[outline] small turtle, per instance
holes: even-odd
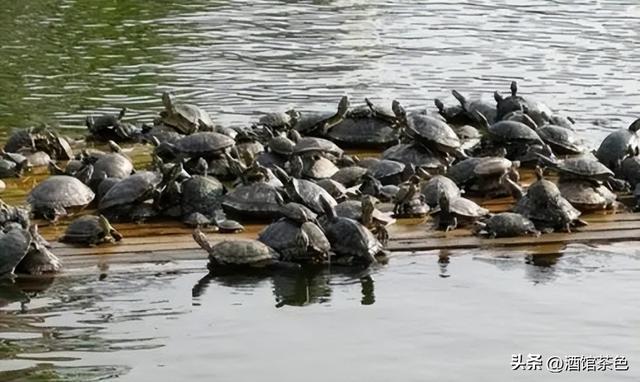
[[[620,129],[609,134],[602,142],[595,154],[599,161],[617,174],[620,170],[621,165],[626,156],[636,156],[640,155],[640,139],[637,132],[640,128],[640,118],[631,123],[627,129]]]
[[[162,99],[165,109],[160,115],[164,124],[172,127],[182,134],[191,134],[200,130],[204,131],[213,129],[214,124],[207,112],[195,105],[179,103],[174,103],[173,96],[169,91],[162,94]]]
[[[383,202],[392,201],[399,188],[395,185],[382,185],[382,183],[372,175],[366,173],[363,177],[362,182],[358,188],[358,190],[361,194],[374,196]]]
[[[158,173],[146,171],[141,171],[122,180],[116,184],[103,196],[98,205],[100,212],[112,221],[133,220],[132,214],[132,210],[137,206],[152,198],[161,184],[162,180],[162,176]]]
[[[122,236],[109,222],[104,216],[85,215],[72,221],[65,232],[64,236],[60,240],[61,242],[72,243],[92,246],[104,243],[112,243],[122,240]]]
[[[434,208],[438,206],[441,194],[445,194],[450,201],[461,196],[461,192],[457,185],[450,178],[440,175],[436,175],[427,181],[422,187],[421,191],[424,196],[426,202],[429,207]]]
[[[66,216],[68,208],[78,209],[82,209],[92,202],[95,196],[94,192],[79,180],[69,176],[60,175],[50,177],[39,184],[29,193],[27,200],[36,216],[42,216],[44,219],[55,222],[59,216]]]
[[[10,277],[18,265],[26,255],[31,245],[32,238],[28,230],[20,227],[13,227],[6,232],[0,231],[0,278]]]
[[[373,229],[378,224],[385,226],[393,224],[396,222],[391,213],[383,212],[375,207],[375,198],[365,194],[360,201],[356,200],[348,200],[338,204],[335,208],[336,215],[342,217],[353,219],[363,224],[368,228]]]
[[[301,204],[293,202],[289,202],[280,207],[280,211],[281,215],[289,220],[294,221],[299,223],[310,222],[315,222],[317,218],[317,214],[307,207]]]
[[[458,105],[447,107],[445,105],[440,99],[436,98],[434,102],[440,116],[449,124],[453,126],[460,126],[469,123],[470,119],[469,115],[465,111],[460,105]]]
[[[559,155],[578,155],[584,152],[585,148],[580,144],[577,137],[574,132],[563,127],[555,125],[547,124],[538,129],[537,132],[541,139],[550,146],[554,154]]]
[[[573,157],[562,160],[557,160],[541,155],[537,155],[543,163],[553,169],[559,172],[561,180],[576,179],[590,180],[600,182],[608,182],[614,178],[614,172],[590,155],[584,155],[576,157]]]
[[[205,215],[199,212],[193,212],[183,217],[182,222],[187,226],[193,228],[206,228],[215,227],[215,222],[211,219]]]
[[[326,215],[326,221],[323,225],[324,232],[331,245],[332,250],[339,256],[346,258],[346,262],[358,262],[366,264],[377,263],[377,256],[386,256],[383,245],[376,238],[364,225],[352,219],[340,217],[336,215],[334,207],[330,200],[323,197],[320,199]]]
[[[487,235],[493,238],[508,237],[515,237],[529,235],[537,236],[541,234],[536,228],[532,221],[518,213],[508,212],[502,212],[492,216],[484,222],[478,222],[477,224],[479,229],[476,233],[480,234]]]
[[[405,217],[409,218],[422,217],[426,216],[429,211],[429,206],[424,203],[424,195],[421,194],[420,189],[420,177],[413,175],[408,181],[400,185],[399,189],[393,199],[394,205],[394,213],[395,217]]]
[[[245,227],[237,221],[228,219],[223,219],[225,220],[219,221],[217,222],[218,230],[219,233],[239,233],[244,231]]]
[[[505,158],[499,157],[486,157],[477,163],[473,170],[474,176],[471,182],[465,185],[465,190],[471,194],[479,195],[491,198],[506,196],[510,194],[509,189],[504,186],[500,179],[503,175],[507,174],[513,181],[518,182],[520,178],[518,170],[521,164],[517,161],[511,161]]]
[[[49,165],[52,160],[49,154],[43,151],[37,151],[33,152],[29,151],[22,151],[21,149],[21,154],[25,156],[27,160],[27,167],[44,167]]]
[[[182,213],[184,217],[196,212],[204,214],[206,216],[215,216],[216,211],[220,210],[225,188],[217,179],[211,177],[198,175],[194,175],[181,183],[180,188],[180,202]],[[171,199],[168,203],[171,204]]]
[[[300,113],[293,109],[291,109],[284,112],[278,112],[268,113],[262,116],[259,120],[258,125],[271,129],[276,130],[289,130],[293,128],[296,124],[301,115]]]
[[[298,223],[298,222],[283,218],[267,226],[259,235],[258,240],[264,243],[278,252],[284,261],[307,262],[322,262],[328,258],[331,245],[324,233],[315,223],[311,222]]]
[[[333,162],[326,158],[320,155],[316,154],[314,155],[307,155],[302,158],[302,168],[301,175],[306,178],[311,179],[326,179],[332,177],[339,170]]]
[[[241,129],[243,130],[239,130],[235,138],[236,143],[233,149],[234,155],[239,158],[245,159],[246,158],[254,158],[261,153],[265,151],[265,147],[260,141],[257,134],[253,131],[245,129]],[[252,159],[250,161],[244,160],[250,163]]]
[[[124,179],[133,173],[134,167],[130,159],[119,153],[109,153],[100,157],[93,165],[93,173],[91,177],[91,185],[96,189],[104,178],[109,178]]]
[[[15,223],[26,229],[30,227],[31,225],[30,219],[29,215],[30,213],[28,209],[15,206],[10,206],[0,199],[0,229],[5,228],[8,224]]]
[[[219,270],[225,269],[267,268],[278,264],[280,256],[276,251],[258,240],[252,240],[242,239],[230,241],[222,241],[212,245],[207,239],[205,234],[201,231],[196,229],[193,233],[193,237],[197,244],[209,254],[209,262],[208,267],[211,272],[215,272]]]
[[[446,194],[442,193],[439,199],[439,208],[432,212],[437,216],[437,229],[447,231],[468,225],[473,224],[481,218],[489,216],[489,211],[470,200],[462,197],[455,198],[451,201]]]
[[[110,140],[119,141],[127,141],[137,138],[142,131],[137,128],[133,125],[122,121],[126,112],[126,108],[122,108],[118,115],[108,114],[97,116],[88,116],[86,119],[86,125],[92,137],[101,141],[106,141]]]

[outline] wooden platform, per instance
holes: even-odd
[[[559,233],[545,234],[538,237],[526,237],[494,239],[473,236],[469,230],[461,229],[446,233],[434,230],[429,219],[400,221],[389,228],[390,234],[389,250],[396,253],[441,250],[446,251],[465,250],[475,248],[492,248],[499,252],[505,250],[532,253],[548,253],[559,252],[567,245],[573,243],[581,243],[585,244],[640,240],[640,214],[606,211],[601,213],[582,216],[590,224],[572,233]],[[205,259],[207,254],[198,247],[191,236],[191,230],[177,222],[168,221],[140,224],[113,224],[126,238],[121,242],[113,245],[109,244],[87,248],[58,243],[57,239],[63,234],[69,219],[55,226],[49,226],[40,221],[40,230],[44,237],[53,243],[52,251],[61,258],[67,270],[92,266],[119,263],[164,262],[182,260]],[[0,198],[12,205],[23,204],[28,191],[47,175],[44,171],[20,178],[5,180],[8,186],[6,191],[0,194]],[[263,225],[247,225],[247,231],[240,234],[209,234],[210,241],[218,241],[239,238],[256,238]],[[494,212],[506,211],[513,205],[513,199],[504,198],[477,202]],[[137,167],[141,168],[148,155],[142,149],[134,151]],[[531,172],[525,171],[522,175],[524,184],[531,182]],[[622,196],[622,200],[630,201],[628,197]]]

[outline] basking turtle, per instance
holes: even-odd
[[[193,228],[206,228],[215,227],[215,222],[210,218],[203,214],[199,212],[194,212],[190,214],[183,217],[182,222],[187,226]]]
[[[293,202],[289,202],[280,207],[280,211],[281,215],[289,220],[299,223],[310,222],[316,222],[317,214],[307,207],[301,204]]]
[[[216,179],[211,177],[195,175],[181,183],[181,207],[183,218],[186,218],[193,213],[197,212],[211,218],[215,216],[216,212],[221,209],[221,205],[225,191],[225,187]]]
[[[278,131],[282,130],[286,131],[292,129],[296,125],[298,120],[302,115],[294,109],[291,109],[284,112],[276,112],[268,113],[262,116],[258,121],[258,125],[261,126]]]
[[[496,110],[497,108],[496,120],[502,120],[505,116],[514,111],[521,111],[526,109],[528,114],[538,126],[544,125],[549,119],[552,114],[551,110],[544,104],[523,98],[517,94],[518,88],[516,81],[512,81],[510,86],[511,94],[509,97],[502,97],[498,91],[494,92],[494,97],[497,103]]]
[[[415,173],[415,168],[412,164],[406,165],[400,162],[389,160],[380,160],[368,168],[368,173],[380,181],[383,185],[396,184],[396,185],[408,179]]]
[[[333,251],[347,262],[351,262],[369,264],[377,262],[377,256],[386,256],[383,246],[369,230],[360,223],[352,219],[337,216],[335,212],[334,206],[329,199],[322,197],[320,199],[326,215],[326,222],[322,225],[326,236],[330,243]]]
[[[637,132],[640,128],[640,118],[631,123],[627,129],[620,129],[609,134],[602,142],[595,154],[599,161],[617,174],[620,170],[622,161],[628,156],[636,156],[640,155],[640,139]]]
[[[426,202],[429,207],[434,208],[438,206],[441,194],[445,194],[450,201],[461,196],[461,191],[455,183],[455,182],[447,177],[440,175],[435,175],[426,182],[424,184],[421,191],[424,196]]]
[[[537,181],[530,186],[525,195],[519,186],[506,176],[502,179],[510,186],[515,198],[518,200],[512,211],[518,213],[528,218],[536,225],[536,228],[544,232],[549,232],[558,229],[563,229],[570,233],[572,226],[586,225],[587,224],[579,219],[580,211],[573,207],[562,195],[557,186],[553,183],[543,178],[542,169],[538,167],[536,170]]]
[[[441,193],[439,200],[439,207],[432,212],[437,216],[437,221],[436,225],[438,229],[446,231],[473,224],[481,218],[489,216],[489,211],[470,200],[462,197],[458,197],[450,200],[446,193]]]
[[[18,265],[26,255],[30,247],[32,239],[29,230],[15,226],[6,232],[0,231],[0,278],[3,278],[11,276]]]
[[[67,215],[67,209],[82,209],[92,202],[95,196],[94,192],[79,180],[73,177],[62,175],[56,175],[48,178],[36,186],[29,194],[26,201],[31,205],[33,213],[37,216],[40,216],[47,220],[55,222],[61,216]]]
[[[339,102],[336,112],[322,113],[305,112],[300,114],[294,126],[297,131],[302,134],[320,136],[325,136],[328,131],[334,126],[341,122],[345,118],[349,108],[349,100],[347,96],[343,96]]]
[[[317,154],[313,155],[308,155],[301,158],[302,164],[301,175],[306,178],[311,179],[326,179],[332,177],[339,170],[337,166],[332,162],[328,159],[320,155]]]
[[[554,154],[559,155],[578,155],[584,152],[585,148],[580,143],[578,138],[574,132],[566,128],[555,125],[548,124],[543,126],[536,131],[542,140],[550,146]]]
[[[513,181],[518,182],[520,178],[518,170],[521,164],[517,161],[511,161],[505,158],[499,157],[485,157],[480,160],[473,169],[474,176],[470,183],[466,183],[465,190],[470,193],[491,198],[506,196],[511,193],[500,180],[503,175],[507,174]]]
[[[479,99],[475,100],[469,100],[464,96],[456,90],[452,90],[452,95],[459,101],[462,108],[467,114],[470,120],[470,123],[473,124],[478,123],[473,115],[478,112],[485,116],[489,123],[492,124],[496,121],[496,116],[497,112],[496,107],[486,102]]]
[[[458,105],[447,107],[445,105],[440,99],[436,98],[434,102],[440,116],[449,124],[453,126],[460,126],[466,124],[471,120],[469,116],[462,107]]]
[[[540,233],[536,228],[532,221],[520,214],[511,212],[504,212],[495,214],[485,221],[476,223],[478,227],[477,233],[483,235],[487,235],[493,238],[510,237],[514,237],[530,235],[538,236]]]
[[[376,208],[374,201],[375,198],[365,194],[360,201],[356,200],[349,200],[339,203],[335,208],[335,212],[337,216],[348,218],[355,220],[366,226],[368,228],[372,229],[378,224],[385,226],[393,224],[396,222],[391,213],[383,212]]]
[[[126,108],[122,108],[118,115],[106,114],[99,116],[88,116],[86,119],[86,125],[92,137],[101,141],[107,141],[111,140],[116,141],[127,141],[137,138],[142,131],[131,124],[122,121],[126,112]]]
[[[222,202],[222,207],[226,214],[234,217],[245,218],[252,220],[270,220],[279,215],[281,205],[285,203],[279,190],[275,187],[263,181],[257,181],[240,185],[225,195]]]
[[[193,233],[193,237],[197,244],[209,254],[209,262],[208,267],[211,272],[215,272],[219,270],[261,268],[268,268],[279,264],[280,255],[273,249],[258,240],[251,240],[243,239],[228,241],[222,241],[212,245],[207,239],[205,234],[201,231],[196,229]]]
[[[334,143],[324,138],[310,137],[303,137],[298,140],[293,150],[293,155],[306,155],[319,154],[339,157],[343,155],[343,150]]]
[[[42,237],[38,232],[38,228],[35,225],[28,228],[32,239],[27,252],[23,259],[18,264],[15,269],[15,273],[18,274],[41,275],[47,273],[54,273],[59,271],[63,267],[60,261],[49,249],[50,245]]]
[[[214,132],[198,132],[184,137],[175,144],[175,147],[180,156],[186,158],[201,158],[210,159],[221,156],[235,144],[235,140],[229,136]]]
[[[76,219],[70,223],[64,235],[60,240],[62,242],[79,244],[91,246],[106,243],[110,243],[122,240],[122,235],[116,229],[112,227],[108,220],[103,216],[86,215]]]
[[[287,175],[282,169],[276,169],[276,175],[284,184],[286,192],[290,200],[300,203],[306,206],[316,213],[322,213],[324,209],[321,203],[321,199],[324,199],[329,202],[333,207],[337,204],[331,195],[321,187],[310,181],[302,179],[297,179]]]
[[[366,168],[359,166],[356,165],[340,168],[336,173],[332,175],[331,179],[340,183],[346,187],[351,187],[355,186],[360,183],[363,177],[368,171]]]
[[[258,240],[264,243],[278,252],[284,261],[307,262],[322,262],[328,259],[331,246],[323,231],[314,222],[307,222],[299,223],[295,221],[283,218],[267,226],[259,235]]]
[[[253,131],[245,129],[240,129],[235,138],[236,143],[233,149],[234,155],[239,158],[243,159],[247,158],[251,158],[251,161],[244,160],[247,162],[251,162],[256,156],[265,151],[265,147],[260,141],[258,135]]]
[[[134,167],[130,159],[120,153],[109,153],[100,157],[96,162],[92,164],[93,168],[93,173],[91,177],[91,183],[95,190],[104,178],[110,178],[123,179],[131,175],[134,170]]]
[[[132,209],[148,200],[152,199],[157,189],[159,188],[162,181],[162,176],[158,173],[146,171],[140,171],[122,180],[113,186],[102,198],[99,203],[99,208],[100,212],[112,221],[125,220],[131,220],[131,215]]]
[[[195,105],[179,103],[174,102],[173,95],[169,92],[163,92],[162,99],[165,110],[160,113],[163,123],[168,126],[172,127],[182,134],[191,134],[200,130],[204,131],[208,130],[212,130],[214,126],[213,122],[207,112]]]
[[[408,116],[404,110],[400,109],[397,114],[401,116],[402,124],[405,128],[405,134],[412,140],[417,141],[431,149],[442,153],[451,154],[457,157],[464,158],[466,155],[460,151],[461,142],[454,130],[445,122],[439,119],[427,115],[417,114],[412,114]]]
[[[614,178],[614,173],[608,168],[590,155],[584,155],[576,157],[567,158],[563,160],[555,160],[539,154],[539,157],[544,164],[557,171],[560,175],[560,180],[569,180],[574,179],[585,180],[589,180],[593,182],[604,183],[612,185],[617,185],[623,181]]]
[[[239,233],[244,231],[245,227],[237,221],[228,219],[224,219],[224,220],[219,221],[216,223],[218,227],[218,232],[221,233]]]
[[[403,143],[390,147],[382,153],[382,159],[391,160],[402,163],[406,165],[410,164],[424,169],[430,171],[442,168],[448,166],[450,161],[444,156],[438,153],[436,153],[417,142],[411,143]]]
[[[396,128],[397,118],[392,112],[385,111],[376,106],[367,99],[365,99],[369,108],[368,113],[361,113],[357,115],[350,114],[348,118],[344,118],[341,122],[329,128],[326,136],[333,141],[343,146],[353,147],[384,148],[398,142],[400,135],[400,130]],[[396,104],[399,102],[394,100],[392,110],[398,110]]]
[[[380,201],[387,202],[392,200],[399,189],[397,185],[382,185],[382,183],[372,175],[367,173],[363,176],[362,181],[358,189],[359,192],[364,195],[370,195],[375,197],[379,199]]]
[[[29,215],[30,213],[28,209],[9,205],[0,199],[0,229],[4,228],[8,225],[12,223],[16,223],[25,229],[29,228],[31,224]]]
[[[610,209],[615,207],[617,198],[616,194],[603,185],[594,184],[592,181],[586,180],[572,179],[574,180],[562,180],[558,183],[558,187],[563,197],[569,201],[575,208],[583,212],[595,211],[600,210]]]
[[[323,188],[326,191],[338,202],[345,200],[349,197],[349,192],[346,187],[342,184],[338,182],[331,179],[321,179],[316,181],[316,184]]]
[[[394,198],[394,216],[397,217],[413,218],[426,216],[429,211],[429,206],[424,201],[424,195],[421,194],[420,189],[420,177],[413,175],[408,181],[400,185],[399,189]]]
[[[500,121],[490,125],[486,119],[482,114],[476,113],[479,123],[486,128],[488,133],[483,143],[487,146],[496,146],[501,150],[506,149],[506,157],[511,160],[519,160],[522,162],[527,155],[532,151],[532,147],[536,146],[540,146],[544,149],[546,145],[535,131],[528,126],[520,122],[508,120]]]

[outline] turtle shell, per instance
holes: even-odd
[[[547,124],[537,130],[537,132],[541,139],[551,147],[553,152],[558,155],[576,155],[581,153],[585,150],[579,143],[579,139],[573,131],[559,126]]]
[[[326,256],[332,247],[323,232],[315,223],[307,222],[300,224],[285,218],[271,224],[264,229],[259,235],[259,240],[280,253],[283,259],[291,261],[311,260],[319,255]]]
[[[370,263],[375,261],[375,256],[384,250],[383,246],[374,236],[369,230],[360,223],[352,219],[339,217],[336,216],[327,220],[323,227],[327,238],[331,244],[332,250],[340,256],[350,256],[366,263]]]
[[[463,186],[471,181],[476,177],[475,168],[484,158],[472,157],[458,162],[449,168],[447,172],[446,176],[451,179],[459,186]]]
[[[508,170],[513,166],[513,162],[505,158],[499,157],[488,157],[482,159],[474,168],[474,172],[477,177],[482,177],[500,175],[504,174]]]
[[[229,241],[223,241],[213,245],[209,253],[210,267],[222,266],[245,265],[250,265],[260,263],[269,264],[279,259],[279,254],[271,248],[258,240],[240,239]]]
[[[94,172],[91,180],[102,179],[105,174],[109,178],[116,178],[123,179],[131,175],[134,169],[133,165],[129,159],[118,153],[110,153],[102,156],[93,164],[94,168]]]
[[[436,175],[423,184],[421,192],[425,197],[425,201],[431,208],[436,207],[439,203],[439,199],[442,193],[443,193],[447,196],[448,200],[455,200],[461,196],[461,192],[456,183],[449,178],[441,175]]]
[[[38,207],[55,206],[67,208],[72,207],[83,207],[92,202],[95,196],[93,191],[79,180],[73,177],[64,175],[56,175],[48,178],[36,186],[29,194],[26,201],[37,210]]]
[[[556,166],[557,169],[563,178],[575,177],[599,180],[607,180],[614,176],[614,173],[607,167],[597,160],[594,159],[589,156],[580,156],[582,157],[568,158],[558,162]]]
[[[640,139],[635,130],[627,129],[620,129],[609,134],[602,142],[595,154],[599,161],[606,165],[610,169],[614,171],[614,172],[618,170],[619,162],[623,160],[630,152],[637,156],[640,151]],[[635,125],[633,123],[630,127]]]
[[[225,150],[233,146],[236,143],[234,139],[226,135],[214,132],[199,132],[181,138],[175,145],[178,151],[190,157],[209,157],[221,155]]]
[[[326,198],[334,206],[337,204],[334,198],[326,191],[321,187],[313,182],[302,179],[292,179],[292,184],[287,189],[290,197],[295,200],[308,207],[313,211],[317,213],[324,213],[323,207],[321,202],[321,198]]]
[[[515,237],[524,235],[537,233],[536,227],[531,220],[518,213],[506,212],[502,212],[492,216],[484,223],[486,224],[484,230],[491,235],[495,237]]]
[[[188,179],[181,184],[182,191],[181,198],[182,211],[185,216],[195,212],[199,212],[207,216],[213,216],[216,210],[220,209],[222,199],[225,189],[223,185],[215,178],[196,175]]]
[[[239,186],[224,196],[222,206],[226,214],[258,220],[265,219],[271,219],[279,215],[280,211],[280,207],[283,202],[281,194],[275,187],[264,182],[255,182]]]
[[[295,146],[294,145],[293,154],[298,155],[309,153],[328,153],[339,157],[343,155],[343,150],[334,143],[329,140],[321,138],[311,137],[304,137],[299,139]]]
[[[286,137],[282,136],[277,136],[270,139],[268,143],[268,146],[271,151],[277,154],[285,156],[289,156],[293,154],[294,150],[296,144],[290,139]]]
[[[398,162],[396,161],[383,159],[370,166],[368,170],[368,173],[380,181],[383,185],[394,184],[398,184],[407,179],[411,174],[406,173],[407,167],[404,163]]]
[[[338,170],[331,178],[333,180],[340,183],[346,187],[352,187],[360,183],[362,178],[368,171],[366,168],[358,166],[347,166],[349,167],[344,167]]]
[[[485,209],[474,202],[468,199],[461,197],[456,198],[452,199],[451,198],[449,208],[450,212],[460,217],[469,218],[478,218],[489,214],[489,210]]]
[[[241,232],[245,230],[244,226],[234,220],[226,219],[222,221],[217,223],[219,230],[220,233],[234,233]]]
[[[305,156],[302,158],[303,162],[303,170],[302,175],[307,178],[314,179],[324,179],[329,178],[335,174],[339,170],[333,162],[326,158],[322,156]]]
[[[328,138],[342,146],[376,148],[387,147],[397,142],[400,137],[400,130],[392,127],[391,124],[381,119],[369,117],[370,118],[347,118],[335,126],[331,128],[327,134]]]
[[[488,131],[492,139],[499,142],[512,142],[516,141],[533,142],[541,142],[539,135],[532,129],[528,126],[520,122],[508,120],[504,121],[500,121],[490,126]]]
[[[97,244],[103,241],[110,233],[106,232],[101,225],[99,217],[91,215],[84,215],[72,221],[67,228],[64,235],[61,239],[61,241],[69,243],[86,244]]]
[[[317,217],[317,214],[307,207],[301,204],[293,202],[289,202],[282,206],[280,210],[281,215],[288,219],[296,222],[301,223],[309,221],[315,221]]]
[[[158,173],[146,171],[141,171],[122,180],[116,184],[104,195],[99,204],[99,209],[102,210],[118,206],[126,205],[142,201],[150,196],[151,192],[158,186],[161,181],[161,177]]]
[[[22,260],[28,252],[32,239],[30,234],[27,230],[19,228],[15,228],[5,233],[0,230],[0,277],[1,277],[11,274],[15,268]]]
[[[422,145],[415,143],[410,143],[408,144],[400,144],[390,147],[382,153],[382,159],[392,160],[403,163],[406,165],[411,164],[429,170],[441,168],[444,165],[448,164],[444,158],[440,155],[434,154],[433,152]]]
[[[322,179],[315,182],[331,195],[334,199],[339,200],[343,200],[347,198],[347,188],[342,184],[338,182],[331,179]]]
[[[584,180],[571,180],[569,181],[563,181],[559,182],[558,187],[563,197],[569,201],[574,207],[583,212],[588,211],[601,210],[609,208],[613,206],[616,200],[616,194],[611,191],[602,185],[596,186],[592,182]]]
[[[460,148],[461,144],[460,139],[452,128],[445,122],[440,119],[425,115],[417,114],[413,114],[408,120],[408,131],[409,135],[420,141],[428,147],[441,151],[449,153],[454,152]]]

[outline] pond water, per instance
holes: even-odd
[[[640,311],[634,301],[640,286],[638,243],[597,247],[571,246],[553,254],[526,257],[487,252],[424,253],[393,258],[389,265],[365,273],[332,271],[267,277],[206,278],[204,263],[194,262],[136,267],[112,267],[107,273],[92,269],[69,272],[42,286],[42,280],[0,286],[0,381],[45,380],[93,381],[117,377],[129,381],[193,380],[376,381],[545,380],[553,376],[547,371],[511,371],[511,354],[540,354],[544,356],[623,355],[629,360],[629,372],[560,373],[557,380],[639,380],[640,350],[637,345]],[[640,6],[636,1],[506,1],[259,1],[3,0],[0,23],[0,133],[44,122],[81,129],[86,114],[128,108],[131,121],[149,121],[161,109],[160,92],[172,88],[180,99],[201,105],[222,125],[246,125],[265,112],[290,108],[321,109],[334,106],[341,95],[348,94],[356,102],[366,96],[386,102],[396,98],[409,107],[431,107],[435,96],[452,103],[451,89],[489,99],[495,89],[507,93],[510,80],[518,79],[522,94],[530,94],[578,120],[577,129],[592,146],[612,129],[626,126],[640,113],[640,95],[634,80],[640,72],[639,32]]]

